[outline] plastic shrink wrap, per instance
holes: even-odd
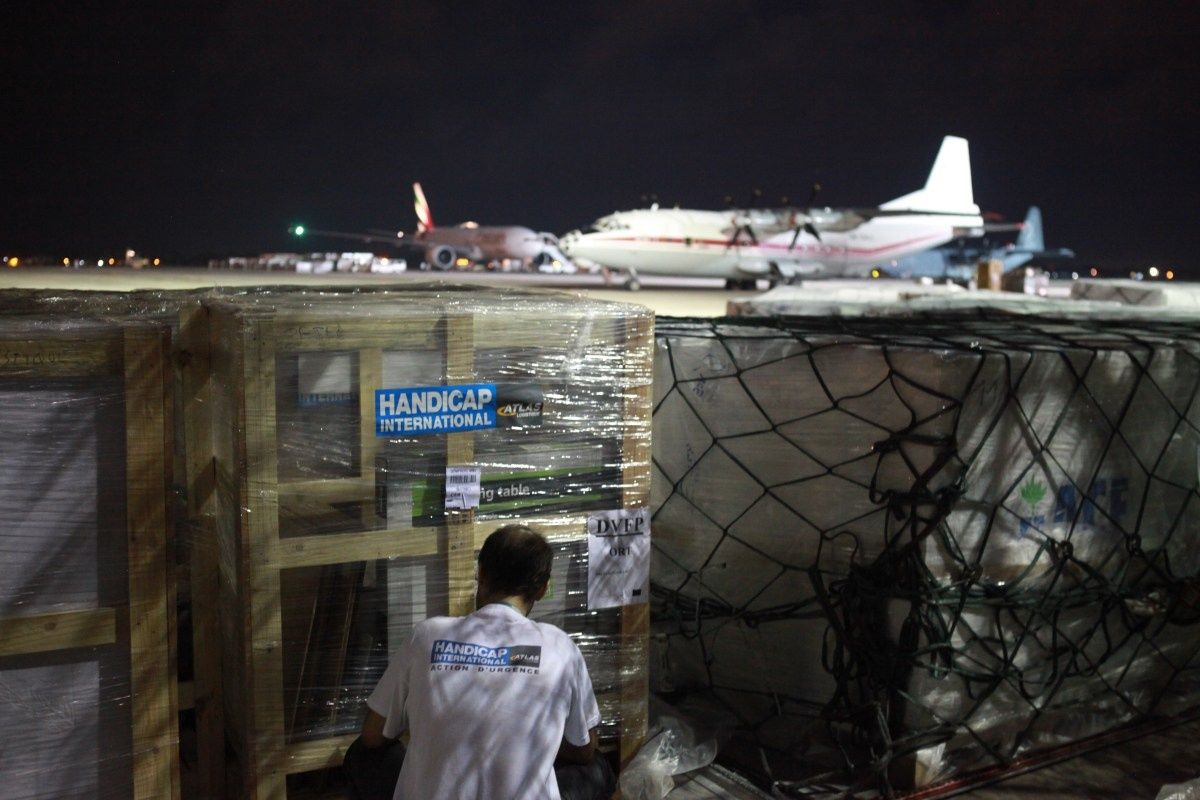
[[[1200,704],[1200,553],[1198,480],[1200,339],[1193,326],[1172,323],[1065,320],[978,311],[918,319],[658,320],[655,364],[653,589],[656,607],[656,689],[707,697],[737,717],[748,751],[742,767],[783,782],[842,767],[883,787],[925,784],[953,772],[1005,763],[1021,752],[1086,736],[1138,716]]]
[[[10,798],[179,798],[180,784],[175,666],[175,597],[169,493],[172,465],[169,430],[173,405],[166,328],[156,324],[0,316],[0,593],[0,793]]]
[[[602,710],[601,738],[631,757],[644,736],[646,720],[647,587],[641,585],[607,603],[589,579],[589,519],[605,512],[648,508],[652,314],[643,308],[549,293],[441,289],[352,295],[265,293],[211,299],[213,403],[225,712],[234,752],[232,792],[247,797],[279,797],[303,784],[307,772],[336,763],[363,723],[364,700],[415,623],[430,615],[467,613],[473,608],[475,555],[487,534],[502,524],[521,521],[545,533],[558,551],[550,594],[532,614],[567,629],[584,653]],[[494,394],[492,410],[471,407]]]
[[[218,640],[216,558],[213,519],[215,505],[210,424],[209,338],[204,298],[216,292],[255,291],[259,289],[119,292],[9,289],[0,292],[0,317],[11,319],[32,317],[67,325],[82,318],[157,322],[168,340],[166,364],[171,401],[168,451],[171,462],[167,536],[173,543],[170,557],[174,567],[176,646],[172,658],[179,682],[179,710],[186,735],[181,737],[180,759],[189,766],[187,796],[210,799],[224,794],[224,725],[222,708],[220,649],[210,644]]]

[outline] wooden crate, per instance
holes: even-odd
[[[4,319],[0,321],[0,400],[7,404],[8,442],[0,442],[6,478],[0,492],[0,546],[4,548],[7,572],[0,613],[0,686],[5,692],[3,725],[17,726],[0,758],[0,778],[7,792],[61,792],[77,777],[107,797],[178,798],[180,794],[176,684],[172,652],[174,589],[168,504],[171,403],[165,331],[158,325],[50,320]],[[85,738],[79,727],[95,745],[93,761],[75,751]],[[61,697],[71,687],[82,688],[83,697]],[[5,765],[19,771],[5,776]]]
[[[539,380],[538,354],[554,352],[559,369],[571,356],[562,335],[568,328],[591,355],[582,355],[580,380],[616,410],[606,424],[619,474],[614,506],[645,507],[649,502],[649,434],[652,320],[649,310],[545,295],[534,302],[474,290],[460,293],[443,291],[374,298],[288,297],[212,300],[211,317],[214,416],[226,726],[236,761],[231,770],[231,794],[252,798],[286,797],[289,776],[338,765],[360,722],[367,684],[345,706],[338,732],[326,736],[296,727],[305,671],[318,659],[345,663],[347,627],[342,627],[341,652],[313,652],[309,646],[329,607],[349,620],[348,587],[381,560],[420,559],[435,561],[445,582],[442,613],[467,614],[473,606],[475,552],[498,522],[478,520],[473,512],[447,512],[439,524],[421,526],[393,518],[382,524],[376,508],[377,464],[386,444],[374,434],[374,391],[383,387],[392,354],[426,354],[438,367],[402,386],[489,382],[495,374],[481,374],[481,353],[510,352],[531,380]],[[637,604],[612,613],[616,679],[601,702],[619,717],[619,736],[611,742],[626,762],[638,749],[646,730],[648,606]],[[283,439],[295,436],[295,409],[288,408],[292,359],[325,354],[351,359],[351,405],[339,411],[343,426],[298,448]],[[516,519],[539,528],[557,543],[586,540],[586,512],[525,514]],[[482,431],[441,435],[444,449],[432,470],[478,462]],[[323,451],[349,438],[354,446],[334,460],[337,474],[321,474]],[[290,463],[297,454],[315,457],[315,474]],[[297,598],[312,599],[298,625]],[[307,641],[293,632],[306,629]]]
[[[170,511],[174,549],[170,562],[174,566],[178,608],[191,625],[172,615],[172,663],[179,666],[179,710],[193,710],[196,733],[194,753],[189,746],[181,755],[190,766],[189,794],[201,800],[216,800],[223,796],[225,751],[220,649],[202,644],[219,641],[217,561],[214,527],[215,504],[210,405],[208,313],[202,302],[207,290],[111,292],[9,289],[0,291],[0,318],[36,316],[61,320],[98,317],[160,323],[170,341],[166,367],[173,397],[169,451],[172,504]],[[178,649],[179,635],[188,637]]]

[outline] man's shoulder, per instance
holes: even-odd
[[[543,640],[555,646],[568,650],[577,651],[578,649],[573,639],[562,629],[557,626],[550,623],[531,621],[530,622],[535,625],[540,632]]]
[[[433,616],[425,619],[416,623],[414,627],[414,636],[433,634],[452,628],[463,619],[462,617],[442,616]]]

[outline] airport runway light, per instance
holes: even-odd
[[[63,266],[69,266],[70,264],[70,259],[66,257],[65,256],[62,260]]]
[[[1174,278],[1174,273],[1172,270],[1168,270],[1165,274],[1165,278],[1168,280],[1173,280]]]
[[[1157,278],[1159,275],[1159,269],[1155,266],[1151,266],[1148,271],[1151,278]]]
[[[111,257],[107,260],[107,264],[110,266],[114,266],[115,264],[115,258]]]
[[[1072,280],[1078,280],[1079,276],[1078,272],[1072,272],[1071,274]]]
[[[879,269],[871,269],[871,277],[877,279],[882,275]]]
[[[20,262],[18,257],[14,256],[7,259],[6,263],[9,268],[17,268]]]
[[[97,261],[97,267],[103,267],[105,263],[103,259],[101,259]]]
[[[305,226],[301,225],[295,225],[289,230],[292,234],[298,237],[302,237],[306,232]]]
[[[1089,269],[1089,273],[1090,277],[1094,278],[1098,277],[1099,273],[1097,268],[1093,267]]]
[[[158,258],[154,258],[152,264],[156,267],[160,266],[161,262],[162,261]]]

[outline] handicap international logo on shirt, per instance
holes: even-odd
[[[493,647],[480,644],[447,640],[436,640],[431,649],[430,662],[435,668],[453,665],[464,667],[521,668],[535,670],[540,666],[541,646],[505,646]]]

